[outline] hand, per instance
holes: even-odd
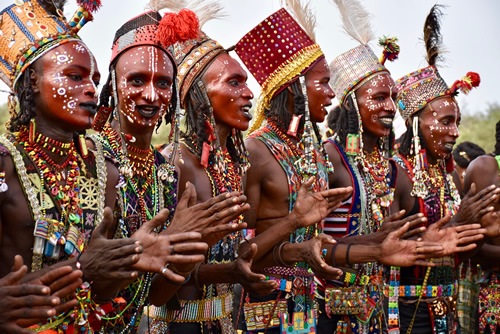
[[[197,196],[195,188],[190,182],[186,182],[186,188],[177,205],[175,214],[173,220],[168,228],[169,233],[175,233],[192,231],[201,233],[204,241],[210,246],[214,245],[227,234],[246,228],[246,224],[228,224],[251,207],[246,203],[246,197],[239,192],[225,193],[212,198],[202,203],[197,204]]]
[[[82,285],[82,271],[78,270],[73,270],[72,266],[65,266],[52,269],[39,278],[27,283],[29,284],[49,286],[51,296],[64,302],[55,306],[55,310],[56,314],[60,314],[74,308],[78,303],[74,296],[76,289]],[[31,319],[23,320],[18,320],[17,323],[22,326],[27,327],[48,318],[44,317],[35,322]]]
[[[336,241],[332,237],[322,233],[317,236],[307,241],[298,244],[302,251],[301,254],[303,261],[309,265],[316,275],[324,279],[333,280],[339,279],[342,274],[342,270],[338,268],[333,267],[327,264],[323,258],[322,253],[324,246],[329,244],[332,245],[336,244]]]
[[[473,182],[469,191],[461,201],[459,210],[453,218],[454,222],[457,224],[469,224],[480,223],[481,219],[485,214],[494,210],[493,204],[498,199],[500,192],[500,188],[498,188],[494,185],[487,187],[476,194],[476,186]]]
[[[481,224],[486,230],[486,231],[485,235],[489,238],[496,238],[500,236],[500,211],[494,211],[496,212],[491,212],[484,215],[481,220]]]
[[[330,212],[334,210],[340,205],[342,201],[350,195],[352,191],[352,187],[331,189],[318,192],[313,192],[309,191],[313,185],[315,180],[313,176],[301,185],[297,194],[297,198],[291,214],[295,216],[295,220],[296,224],[295,229],[310,226],[321,222]]]
[[[273,281],[266,281],[266,276],[261,274],[257,274],[251,271],[253,258],[257,253],[257,244],[251,244],[249,248],[239,254],[238,258],[232,264],[233,269],[232,271],[236,276],[236,281],[242,285],[247,291],[263,296],[271,293],[278,288],[278,284]]]
[[[443,246],[443,251],[440,256],[446,256],[461,252],[467,252],[473,249],[477,246],[474,242],[482,240],[487,229],[482,229],[480,224],[472,224],[452,226],[444,227],[450,221],[451,217],[450,216],[446,216],[435,223],[430,225],[422,237],[424,240],[438,243]]]
[[[139,241],[130,238],[124,239],[108,239],[108,235],[113,235],[116,226],[111,209],[106,207],[104,213],[103,221],[94,229],[87,249],[80,257],[79,261],[86,280],[96,282],[114,282],[114,286],[118,287],[120,284],[115,280],[128,280],[138,277],[138,272],[131,267],[139,261],[139,255],[143,250]]]
[[[60,304],[60,299],[50,295],[50,288],[46,286],[38,284],[21,284],[21,280],[29,270],[23,263],[22,256],[16,255],[11,273],[0,279],[0,332],[4,333],[25,334],[34,333],[27,329],[23,328],[56,315],[55,307]]]
[[[407,223],[397,230],[390,233],[380,246],[381,251],[380,256],[380,262],[386,265],[404,267],[416,265],[429,266],[436,266],[436,264],[425,259],[440,256],[444,249],[439,243],[401,239],[408,231],[411,223]]]
[[[171,234],[166,234],[169,232],[164,230],[162,237],[169,246],[168,254],[163,254],[156,257],[155,255],[154,259],[160,258],[164,259],[163,266],[158,271],[162,276],[171,281],[178,283],[182,283],[186,281],[186,277],[193,271],[197,263],[202,263],[205,259],[205,255],[209,248],[207,243],[201,241],[202,237],[200,233],[194,232],[187,232]]]
[[[408,233],[407,231],[403,236],[402,239],[409,239],[419,235],[426,230],[425,226],[422,226],[427,220],[422,213],[415,214],[407,217],[401,220],[405,213],[405,209],[400,211],[392,214],[385,218],[379,230],[375,233],[377,236],[376,240],[381,243],[386,239],[387,235],[403,226],[408,222],[410,224]]]

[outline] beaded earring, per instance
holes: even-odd
[[[356,115],[358,122],[358,133],[350,133],[347,135],[346,150],[346,154],[352,156],[356,156],[358,161],[362,161],[364,157],[363,148],[363,144],[362,135],[363,131],[362,122],[359,110],[358,103],[356,98],[355,91],[351,91],[350,94],[354,109],[355,109]]]
[[[87,158],[88,154],[88,148],[86,142],[85,133],[80,133],[78,136],[78,142],[80,154],[82,158]]]
[[[30,121],[29,127],[28,138],[29,141],[32,145],[35,141],[36,129],[36,125],[35,120],[33,117]]]
[[[412,150],[414,154],[414,171],[413,188],[411,192],[411,196],[416,196],[422,198],[426,198],[428,191],[424,183],[424,176],[423,174],[426,167],[426,159],[424,150],[422,150],[420,145],[419,130],[419,120],[417,115],[411,119],[412,121],[413,140],[412,141]]]
[[[304,156],[301,160],[302,170],[303,173],[309,176],[317,174],[317,170],[314,157],[313,157],[315,150],[313,138],[314,134],[312,123],[310,117],[307,94],[307,89],[304,75],[299,78],[303,96],[304,96],[305,112],[304,132],[300,142],[303,146],[304,150]]]

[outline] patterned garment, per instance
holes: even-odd
[[[154,217],[161,209],[166,208],[171,210],[166,225],[167,226],[173,217],[177,201],[177,174],[174,170],[171,177],[161,178],[159,170],[168,168],[165,157],[153,147],[154,165],[151,184],[146,190],[143,196],[137,193],[133,183],[126,177],[122,175],[118,194],[121,217],[119,227],[114,238],[129,238],[144,222],[141,217],[139,201],[144,201],[146,207],[148,220]],[[136,333],[142,316],[145,302],[148,295],[151,282],[151,273],[142,274],[124,289],[109,303],[101,306],[107,313],[102,318],[100,333],[107,334]],[[100,135],[90,137],[97,143],[101,143],[105,157],[120,166],[124,163],[121,158],[121,152],[117,152],[117,147],[110,138]]]
[[[33,162],[28,156],[14,134],[0,136],[0,155],[10,155],[14,163],[20,180],[34,217],[41,214],[40,219],[48,221],[62,221],[67,229],[70,223],[62,218],[59,203],[52,193],[42,181],[40,173]],[[83,252],[96,225],[102,220],[104,208],[104,189],[97,191],[106,181],[104,160],[101,155],[90,155],[86,158],[82,159],[85,165],[80,171],[78,178],[79,194],[79,205],[83,212],[79,228],[79,232],[83,238],[81,246]],[[37,331],[47,330],[65,333],[67,331],[76,330],[80,333],[93,333],[99,326],[99,322],[88,303],[81,303],[78,307],[51,319],[50,323],[42,324],[35,326]],[[32,264],[33,269],[46,267],[78,255],[79,251],[69,255],[61,248],[59,255],[47,255],[48,248],[46,244],[43,256],[34,254]],[[78,290],[77,295],[87,295],[87,290]],[[81,319],[85,318],[89,321],[84,321],[77,325],[74,319]]]

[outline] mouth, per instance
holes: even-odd
[[[451,152],[453,151],[453,148],[455,144],[455,142],[447,142],[449,143],[445,143],[444,146],[443,146],[446,151]]]
[[[252,106],[252,104],[249,104],[245,105],[241,108],[240,109],[248,120],[250,120],[252,119],[252,115],[250,114],[250,110]]]
[[[138,105],[137,104],[136,109],[142,117],[147,118],[151,118],[153,117],[159,112],[160,108],[156,106],[148,105]]]
[[[97,112],[97,104],[94,102],[82,102],[84,103],[80,103],[80,107],[85,110],[89,112],[90,114],[95,115]]]
[[[390,128],[391,128],[393,123],[394,117],[392,116],[382,116],[384,117],[379,117],[378,119],[385,127]]]

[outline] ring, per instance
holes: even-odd
[[[174,255],[175,253],[174,246],[172,245],[171,244],[169,250],[170,248],[170,255]]]
[[[165,274],[167,271],[169,264],[168,262],[167,264],[165,264],[163,268],[161,270],[161,274]]]

